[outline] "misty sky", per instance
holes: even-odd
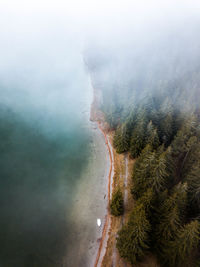
[[[40,103],[47,91],[49,92],[49,101],[55,98],[55,90],[59,90],[59,94],[69,95],[75,92],[77,93],[87,85],[83,74],[82,51],[91,45],[95,44],[114,47],[119,55],[124,52],[124,46],[129,48],[130,52],[132,44],[140,45],[146,38],[149,42],[157,35],[161,35],[169,30],[174,29],[174,26],[182,26],[182,32],[187,31],[188,23],[193,20],[198,19],[200,11],[200,2],[196,0],[188,1],[184,0],[168,1],[149,0],[151,1],[120,0],[116,1],[96,0],[87,0],[83,1],[79,0],[59,0],[55,1],[45,0],[31,0],[27,1],[23,0],[0,0],[0,80],[1,88],[9,88],[11,94],[16,103],[16,97],[15,92],[20,90],[30,94],[34,103]],[[11,97],[7,97],[7,101],[11,101]],[[72,88],[67,91],[66,88]],[[13,90],[10,89],[14,85]]]
[[[0,36],[2,45],[9,47],[9,42],[12,42],[11,46],[16,45],[14,50],[19,51],[26,48],[26,42],[32,43],[32,46],[38,46],[37,40],[45,41],[43,39],[51,41],[52,35],[58,41],[54,44],[58,47],[62,43],[68,46],[81,45],[89,38],[99,38],[108,38],[110,42],[115,35],[119,36],[127,34],[126,38],[131,38],[128,35],[133,29],[143,31],[142,34],[148,34],[148,29],[152,27],[159,32],[160,27],[170,27],[176,23],[178,24],[199,15],[200,9],[200,4],[198,0],[192,0],[188,1],[184,0],[166,1],[152,0],[148,1],[142,0],[138,1],[134,0],[112,0],[108,1],[104,0],[87,0],[83,1],[79,0],[59,0],[55,1],[45,0],[31,0],[27,1],[23,0],[0,0]]]

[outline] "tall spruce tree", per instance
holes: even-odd
[[[142,204],[144,207],[146,215],[148,219],[152,216],[152,212],[154,208],[155,203],[155,199],[156,199],[155,195],[152,189],[150,188],[137,200],[137,204]]]
[[[150,121],[147,126],[146,141],[146,143],[151,145],[154,148],[152,149],[157,149],[160,143],[159,138],[157,131],[157,130],[154,126],[152,122],[153,121]]]
[[[132,158],[134,158],[138,157],[145,146],[146,144],[146,129],[148,121],[147,120],[147,115],[145,110],[141,110],[138,116],[137,122],[132,134],[130,142],[130,154]]]
[[[126,259],[132,263],[133,264],[137,263],[138,261],[142,260],[145,254],[149,248],[149,238],[150,224],[148,220],[147,219],[143,205],[139,204],[134,209],[129,219],[128,224],[122,227],[118,234],[117,243],[116,245],[119,251],[120,256]]]
[[[154,162],[156,153],[153,150],[152,152],[152,147],[149,145],[147,145],[143,150],[140,156],[136,161],[133,168],[133,172],[132,176],[133,184],[131,191],[135,199],[139,198],[149,187],[150,185],[150,178],[152,174],[152,168],[151,168]]]
[[[166,262],[166,250],[171,248],[170,247],[170,242],[174,240],[176,237],[178,231],[183,223],[185,219],[185,214],[187,203],[187,189],[186,184],[178,184],[173,190],[172,194],[168,196],[166,195],[165,194],[165,199],[158,208],[157,211],[157,222],[155,234],[156,238],[156,247],[157,253],[162,262]]]
[[[160,124],[160,128],[162,141],[166,146],[169,145],[172,139],[173,135],[173,117],[171,113],[169,113],[165,115]]]
[[[116,131],[115,136],[114,134],[113,144],[116,149],[117,153],[121,153],[125,152],[129,150],[130,140],[130,135],[129,131],[128,126],[127,124],[122,124],[124,125],[119,126],[117,130]]]
[[[200,235],[200,223],[196,220],[194,220],[180,228],[177,233],[175,239],[170,242],[168,248],[165,249],[166,256],[168,264],[168,266],[175,267],[181,267],[194,266],[190,264],[193,262],[192,256],[194,256],[194,250],[196,250],[199,245]]]
[[[111,214],[115,216],[119,216],[123,214],[123,196],[121,191],[119,187],[116,191],[116,192],[113,193],[112,198],[111,205],[110,203]]]
[[[189,202],[190,208],[190,213],[192,217],[197,216],[199,216],[200,212],[200,160],[198,160],[196,165],[193,166],[193,167],[187,175],[185,179],[187,181],[188,187],[187,189],[188,193]]]
[[[150,181],[150,185],[155,193],[159,193],[161,191],[165,188],[165,186],[168,176],[167,169],[167,165],[166,154],[164,151],[160,156],[158,153],[158,158],[155,157],[154,163],[152,165],[152,173],[150,178],[149,176]]]

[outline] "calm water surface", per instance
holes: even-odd
[[[7,79],[0,83],[0,266],[6,267],[57,266],[68,266],[76,258],[75,254],[70,255],[70,249],[73,241],[73,250],[79,251],[79,256],[86,259],[87,253],[80,250],[79,244],[89,241],[75,229],[79,226],[79,218],[77,212],[73,213],[75,198],[82,199],[85,193],[79,187],[87,177],[83,174],[88,172],[88,167],[91,163],[92,155],[93,139],[89,122],[89,111],[92,94],[88,77],[85,71],[81,57],[77,56],[72,69],[62,67],[62,74],[58,74],[58,69],[54,77],[53,71],[47,72],[45,62],[42,66],[43,76],[36,66],[24,74],[22,66],[18,73],[10,71]],[[72,223],[72,213],[77,218],[76,223]],[[91,227],[86,225],[85,233],[89,232]],[[85,205],[85,215],[89,208]],[[93,189],[89,186],[91,196]]]

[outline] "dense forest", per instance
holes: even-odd
[[[130,189],[135,203],[128,222],[118,233],[117,246],[120,255],[134,265],[140,262],[149,254],[155,255],[161,266],[175,267],[200,266],[200,107],[200,64],[199,60],[200,52],[200,44],[193,26],[188,32],[176,35],[176,31],[152,42],[147,42],[136,49],[133,45],[131,54],[125,48],[120,58],[104,47],[97,47],[91,52],[87,54],[87,60],[94,87],[100,89],[102,93],[102,99],[101,108],[111,129],[115,131],[113,145],[118,153],[128,152],[130,157],[136,159],[132,173],[132,185]]]

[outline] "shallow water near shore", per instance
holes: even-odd
[[[105,141],[103,136],[94,123],[90,123],[92,127],[90,148],[91,152],[87,166],[82,173],[80,181],[76,186],[74,198],[72,202],[72,207],[69,219],[72,229],[67,248],[66,262],[66,266],[82,266],[89,267],[94,265],[105,220],[107,205],[107,194],[108,180],[109,166],[110,164],[107,149],[106,151]],[[100,227],[97,226],[97,218],[100,218],[102,223]]]
[[[8,82],[1,85],[0,96],[0,206],[0,266],[10,267],[53,266],[93,266],[102,229],[97,227],[96,219],[101,218],[103,223],[106,212],[107,199],[106,192],[109,161],[104,139],[94,123],[89,121],[90,106],[92,99],[92,90],[88,76],[84,70],[83,61],[79,58],[75,60],[78,71],[76,70],[66,75],[66,84],[63,77],[60,85],[60,77],[49,83],[49,76],[44,76],[42,82],[43,89],[37,90],[37,83],[34,89],[24,88],[23,80],[18,84]],[[69,83],[69,79],[73,79],[73,84]]]

